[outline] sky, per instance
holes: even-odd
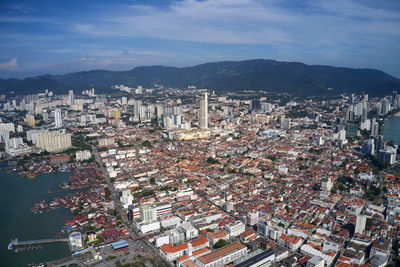
[[[141,1],[129,0],[1,0],[0,5],[0,78],[19,78],[47,74],[58,74],[95,69],[118,70],[129,70],[137,66],[164,65],[179,67],[226,60],[269,59],[356,68],[376,68],[400,78],[400,1],[396,0],[265,0],[147,0]]]

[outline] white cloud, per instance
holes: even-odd
[[[18,62],[17,58],[13,58],[8,61],[9,62],[4,62],[0,63],[0,70],[14,70],[18,68]]]
[[[92,62],[96,61],[96,59],[92,57],[89,58],[83,57],[79,59],[81,60],[79,61],[84,62]]]
[[[385,35],[400,37],[400,12],[392,10],[374,8],[351,0],[340,0],[340,5],[322,0],[304,2],[302,6],[294,8],[287,4],[283,6],[282,1],[271,0],[267,1],[248,0],[244,1],[234,0],[208,0],[202,1],[184,0],[172,3],[168,8],[159,8],[147,5],[132,5],[117,14],[107,15],[90,24],[76,24],[74,29],[82,33],[103,36],[114,36],[139,38],[144,37],[204,43],[229,44],[270,44],[275,45],[284,43],[313,45],[317,44],[328,44],[341,42],[360,43],[359,38],[367,38]]]

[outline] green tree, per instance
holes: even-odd
[[[219,239],[215,244],[214,247],[217,248],[221,248],[227,245],[227,241],[223,239]]]
[[[142,146],[147,147],[151,147],[152,146],[150,141],[148,140],[146,140],[142,142]]]

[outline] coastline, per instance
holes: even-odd
[[[396,144],[400,144],[400,111],[398,112],[397,112],[393,115],[386,117],[384,121],[381,134],[383,135],[385,140],[388,141],[393,140],[395,145]]]
[[[21,240],[28,240],[54,237],[58,235],[64,224],[64,220],[74,218],[68,209],[63,208],[55,209],[50,213],[35,214],[31,210],[33,204],[41,199],[50,200],[55,196],[64,194],[64,192],[56,192],[50,195],[46,193],[46,190],[56,191],[59,183],[68,181],[70,173],[53,173],[40,175],[33,179],[19,176],[17,172],[8,172],[6,171],[1,173],[1,181],[2,193],[0,198],[5,205],[1,206],[2,213],[7,215],[0,219],[1,244],[5,247],[11,239],[17,237]],[[0,257],[6,266],[25,266],[30,263],[38,263],[65,257],[71,255],[67,244],[58,243],[56,244],[44,244],[42,249],[26,251],[19,253],[12,252],[5,249],[0,251]]]

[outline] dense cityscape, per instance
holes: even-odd
[[[24,179],[39,179],[46,174],[68,173],[68,181],[59,184],[57,195],[46,187],[41,190],[52,199],[31,203],[31,212],[38,216],[66,208],[72,217],[58,223],[63,226],[51,236],[43,236],[38,240],[28,240],[9,232],[9,253],[19,255],[31,250],[40,250],[43,243],[66,242],[71,256],[32,265],[62,266],[187,266],[213,267],[218,266],[374,266],[398,266],[400,262],[400,169],[398,156],[400,133],[389,136],[383,134],[390,121],[400,117],[400,95],[395,91],[386,97],[370,97],[366,94],[343,94],[337,97],[300,97],[284,93],[278,94],[250,90],[232,93],[220,93],[192,86],[182,89],[164,87],[159,83],[150,88],[115,85],[109,94],[97,94],[94,88],[81,91],[72,90],[66,95],[55,95],[50,89],[41,93],[22,96],[1,95],[0,136],[4,172],[15,172]],[[397,119],[392,127],[399,129]]]

